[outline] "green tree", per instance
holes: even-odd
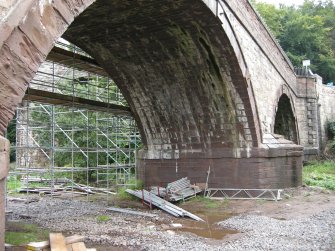
[[[16,152],[14,147],[16,142],[16,126],[15,119],[13,119],[9,124],[7,128],[6,136],[8,140],[9,140],[11,145],[10,154],[10,162],[12,162],[16,160]]]
[[[291,7],[282,5],[278,8],[273,5],[260,2],[252,1],[252,2],[283,48],[292,62],[296,66],[301,66],[301,61],[307,59],[311,59],[311,69],[316,73],[322,76],[325,82],[331,81],[335,81],[335,33],[334,29],[335,25],[335,7],[332,1],[328,0],[324,1],[305,0],[303,5],[296,7]]]

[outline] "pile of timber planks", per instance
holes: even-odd
[[[55,185],[52,187],[47,187],[43,186],[37,187],[28,187],[26,181],[30,182],[39,183],[46,183],[44,182],[50,183],[50,180],[32,176],[27,176],[20,180],[24,181],[24,185],[19,190],[19,192],[26,193],[26,192],[31,193],[45,194],[49,194],[53,196],[60,196],[63,194],[69,193],[81,195],[95,194],[99,193],[102,194],[112,194],[114,195],[117,194],[109,189],[102,188],[98,188],[86,185],[76,183],[69,179],[65,178],[55,180]]]
[[[97,250],[93,248],[86,248],[85,244],[84,243],[84,238],[83,236],[75,235],[68,237],[65,238],[62,233],[50,233],[49,236],[49,241],[37,242],[32,242],[26,245],[27,251],[95,251]]]

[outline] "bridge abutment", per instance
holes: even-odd
[[[259,148],[255,148],[247,150],[240,149],[234,150],[219,148],[212,148],[206,151],[198,150],[191,150],[187,152],[175,154],[175,152],[159,151],[154,154],[146,150],[142,150],[138,153],[137,160],[137,171],[139,179],[143,180],[146,187],[153,186],[164,186],[168,183],[184,177],[188,177],[192,183],[204,184],[208,181],[208,187],[217,188],[281,188],[299,186],[302,184],[301,175],[302,170],[303,148],[277,135],[268,134],[264,136],[264,144]],[[156,158],[151,157],[156,155]]]

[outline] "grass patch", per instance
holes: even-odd
[[[97,216],[97,221],[100,223],[106,222],[110,220],[110,216],[106,215],[101,215]]]
[[[335,192],[335,162],[331,161],[327,161],[323,162],[312,162],[307,165],[303,167],[303,181],[306,185],[311,186],[316,186],[325,188],[330,190],[334,190]]]
[[[132,200],[132,199],[136,198],[136,197],[126,192],[126,189],[128,188],[120,188],[117,193],[117,195],[118,199],[123,200]]]
[[[122,187],[118,189],[117,194],[118,199],[123,200],[137,200],[138,198],[132,195],[127,193],[126,190],[126,189],[139,190],[143,189],[143,181],[139,180],[130,180],[129,183],[132,184],[126,187]]]
[[[15,180],[17,179],[13,176],[8,176],[6,183],[7,189],[7,191],[15,191],[20,188],[21,185],[19,180]]]
[[[7,222],[6,224],[8,229],[9,230],[5,232],[5,242],[9,244],[16,245],[23,245],[32,242],[48,240],[49,231],[41,229],[37,226],[32,224],[28,224],[17,222]]]

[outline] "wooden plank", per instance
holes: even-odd
[[[80,54],[65,50],[59,47],[54,47],[50,52],[47,57],[47,60],[61,64],[67,66],[71,68],[73,67],[76,69],[82,70],[95,74],[107,77],[109,77],[105,70],[93,59]]]
[[[85,237],[78,235],[74,235],[72,236],[66,237],[66,244],[72,244],[78,242],[83,242],[85,238]]]
[[[50,247],[50,242],[48,241],[44,241],[40,242],[32,242],[26,245],[27,250],[36,251],[45,250],[45,249]],[[85,238],[82,236],[77,235],[73,235],[65,238],[65,242],[67,245],[70,244],[77,242],[81,242],[84,241]]]
[[[28,88],[24,97],[23,96],[23,100],[27,100],[32,101],[44,103],[57,105],[70,106],[82,107],[94,111],[108,111],[120,115],[131,116],[132,113],[129,107],[115,104],[102,102],[94,100],[78,97],[56,93],[51,92],[32,88]]]
[[[72,251],[87,251],[86,248],[85,244],[82,242],[76,242],[78,243],[73,243],[72,246]]]
[[[67,247],[67,251],[73,251],[72,246],[72,244],[67,244],[66,247]]]
[[[61,234],[63,233],[50,233],[49,236],[50,245],[51,251],[67,251],[65,240],[65,237]]]

